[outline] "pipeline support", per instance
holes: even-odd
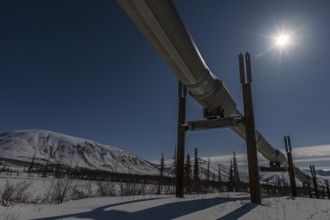
[[[286,152],[287,152],[288,163],[289,167],[288,168],[290,180],[291,190],[292,196],[295,197],[297,196],[296,182],[295,179],[294,169],[292,156],[292,152],[291,141],[290,136],[285,136],[284,139]]]
[[[313,181],[313,182],[315,193],[316,198],[319,199],[319,194],[317,181],[315,167],[314,165],[310,165],[310,169]]]
[[[243,94],[244,110],[244,116],[243,123],[245,127],[246,137],[247,154],[248,160],[249,180],[251,201],[252,203],[261,204],[261,196],[260,189],[259,174],[257,153],[255,133],[255,128],[253,108],[252,95],[251,85],[252,79],[250,56],[247,52],[245,58],[246,74],[245,74],[243,54],[239,54],[240,81],[242,85]]]
[[[176,157],[177,155],[176,162],[176,197],[183,198],[184,196],[184,167],[185,135],[185,127],[183,126],[185,122],[186,114],[186,99],[187,91],[185,86],[180,82],[179,81],[178,90],[178,96],[179,100],[178,111],[178,115],[177,136],[177,150]]]

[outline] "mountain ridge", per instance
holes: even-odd
[[[155,164],[141,158],[133,154],[116,147],[102,144],[95,141],[75,137],[51,131],[31,129],[29,130],[22,130],[4,133],[0,134],[0,158],[30,163],[35,154],[35,162],[43,164],[49,163],[54,164],[60,163],[65,166],[85,168],[95,170],[102,170],[111,172],[135,174],[150,175],[159,175],[159,164]],[[270,173],[260,172],[260,181],[275,184],[280,182],[284,185],[288,185],[289,179],[287,172],[281,173]],[[200,178],[205,179],[207,171],[207,161],[199,158]],[[210,163],[210,179],[218,179],[219,168],[219,164]],[[165,165],[165,175],[174,176],[175,169],[172,161],[167,161]],[[226,181],[229,174],[229,167],[220,164],[222,181]],[[248,173],[240,170],[240,179],[244,182],[248,182]],[[319,170],[317,174],[320,176],[330,176],[330,172]],[[298,180],[297,185],[302,185]],[[308,173],[307,169],[305,172]]]
[[[114,172],[140,174],[146,174],[155,175],[159,172],[157,167],[153,164],[133,154],[112,146],[101,144],[95,141],[75,137],[55,132],[43,130],[32,129],[30,130],[21,130],[0,134],[0,154],[2,158],[11,159],[28,162],[35,156],[35,161],[39,163],[45,163],[47,160],[50,163],[60,163],[67,166],[72,167],[78,166],[83,168],[104,170]]]

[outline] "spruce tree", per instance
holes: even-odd
[[[208,158],[207,168],[206,175],[206,192],[210,191],[209,190],[210,178],[210,155]]]
[[[164,170],[164,164],[165,162],[164,155],[162,152],[161,156],[160,165],[160,176],[163,176]]]
[[[194,165],[193,176],[194,180],[199,180],[199,170],[198,155],[198,148],[195,148],[194,151]]]
[[[177,161],[177,146],[175,145],[173,157],[172,160],[173,158],[173,165],[174,169],[173,170],[173,174],[176,175],[176,171]]]
[[[162,152],[161,156],[160,165],[160,170],[159,183],[158,194],[161,194],[163,181],[164,167],[165,160],[164,159],[164,155]]]
[[[193,179],[193,191],[197,193],[201,192],[200,191],[200,186],[199,169],[199,165],[198,152],[198,148],[195,148],[194,151],[194,162]]]
[[[239,171],[237,163],[236,154],[234,150],[233,155],[233,162],[232,160],[233,168],[233,176],[234,182],[239,183],[240,181],[239,175]]]
[[[189,154],[187,154],[185,163],[184,168],[184,184],[186,188],[186,193],[191,193],[192,189],[192,182],[191,175],[192,171],[191,166],[191,160]]]
[[[232,167],[233,177],[233,184],[235,191],[236,189],[239,185],[240,184],[239,171],[237,163],[236,154],[234,150],[233,153]]]
[[[232,161],[230,158],[230,166],[229,170],[228,183],[228,191],[233,191],[233,183],[234,185],[233,176],[233,172]]]
[[[211,181],[210,180],[210,155],[208,158],[207,168],[206,177],[207,182]]]

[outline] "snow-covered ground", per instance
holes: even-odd
[[[226,219],[230,220],[237,219],[249,219],[253,220],[260,219],[265,219],[269,220],[276,219],[282,220],[287,219],[307,219],[330,220],[330,201],[304,198],[276,197],[262,198],[263,205],[250,204],[248,194],[230,193],[222,193],[220,194],[215,194],[192,196],[188,196],[182,199],[171,196],[146,196],[90,198],[79,200],[71,201],[58,205],[33,205],[13,206],[9,208],[0,207],[1,216],[14,216],[18,219],[43,219],[47,220],[64,219],[80,219],[111,220],[116,219],[120,220],[125,219],[130,220],[137,219],[141,220],[152,219],[158,220],[173,219]]]
[[[225,192],[205,195],[188,195],[183,198],[177,198],[173,195],[153,195],[116,197],[95,197],[76,200],[70,200],[58,205],[56,204],[34,204],[12,205],[8,207],[0,207],[0,220],[39,219],[53,220],[58,219],[84,219],[99,220],[127,219],[131,220],[136,219],[153,219],[157,220],[168,219],[236,219],[249,219],[254,220],[259,219],[268,220],[277,219],[281,220],[286,219],[319,219],[330,220],[330,200],[284,197],[263,196],[262,201],[262,205],[251,204],[249,194],[243,193],[229,193]],[[41,198],[49,189],[49,183],[55,179],[29,178],[13,177],[8,181],[13,182],[28,181],[31,185],[30,191],[31,195],[31,199],[36,198]],[[7,178],[0,177],[0,186],[3,186]],[[77,180],[75,184],[84,186],[87,182]],[[95,184],[92,188],[95,192]]]

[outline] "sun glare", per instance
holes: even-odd
[[[276,44],[281,47],[282,47],[286,46],[289,42],[289,36],[287,35],[279,35],[276,39]]]
[[[289,53],[292,48],[290,47],[301,46],[301,44],[297,42],[296,36],[297,38],[298,33],[303,26],[297,27],[299,28],[293,29],[285,26],[288,26],[283,23],[282,25],[276,25],[276,28],[271,34],[267,35],[260,35],[263,37],[269,40],[269,47],[267,48],[263,51],[258,54],[257,53],[257,57],[261,57],[268,53],[272,51],[276,51],[279,55],[279,58],[280,62],[282,58],[285,54],[285,56],[289,56]]]

